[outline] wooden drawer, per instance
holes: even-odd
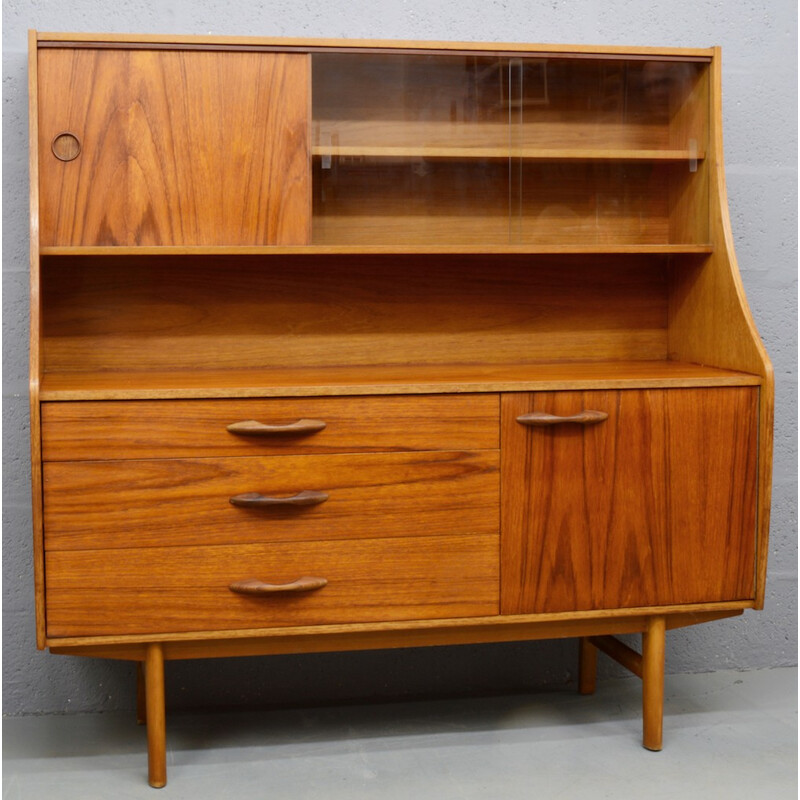
[[[454,533],[497,533],[499,529],[499,452],[491,450],[472,452],[432,452],[206,459],[164,459],[98,462],[54,462],[43,465],[45,549],[130,548],[148,546],[367,538]],[[251,507],[234,507],[229,498],[254,493],[285,498],[306,491],[324,492],[329,498],[316,505]]]
[[[498,614],[499,602],[499,539],[496,534],[224,546],[64,551],[47,553],[47,632],[50,637],[116,634],[159,633],[335,623],[447,618]],[[315,591],[276,593],[258,596],[238,595],[229,589],[230,583],[252,578],[279,584],[294,581],[302,576],[326,578],[327,585]]]
[[[466,450],[499,448],[499,400],[497,394],[478,395],[429,395],[328,398],[283,398],[226,400],[124,401],[44,403],[42,407],[43,461],[61,461],[209,456],[290,454],[411,450]],[[251,420],[270,425],[289,423],[304,419],[325,422],[324,430],[302,433],[234,434],[226,429],[230,424]]]

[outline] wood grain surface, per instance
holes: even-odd
[[[667,331],[666,260],[633,255],[587,258],[580,256],[507,257],[455,256],[438,258],[434,269],[428,257],[332,257],[324,261],[307,256],[268,262],[258,258],[128,258],[66,259],[48,263],[43,288],[45,370],[51,372],[109,370],[172,371],[257,368],[261,370],[332,367],[492,364],[592,360],[653,360],[665,357]]]
[[[399,396],[334,398],[286,398],[202,401],[134,401],[43,404],[43,461],[101,460],[106,459],[213,457],[243,455],[312,454],[405,450],[470,450],[499,448],[499,397],[495,394],[477,395],[439,395],[415,397]],[[308,435],[249,436],[232,434],[227,429],[228,424],[253,419],[265,423],[288,422],[306,417],[325,422],[325,429]]]
[[[306,56],[285,54],[78,49],[43,49],[39,54],[39,132],[41,212],[41,242],[45,245],[145,245],[304,244],[309,237],[309,181],[307,127],[308,77]],[[68,131],[79,138],[83,150],[75,160],[65,163],[56,158],[49,149],[55,136]]]
[[[174,548],[155,547],[125,550],[85,550],[48,553],[48,635],[61,636],[116,633],[144,633],[267,626],[310,625],[334,622],[445,618],[496,614],[498,609],[498,538],[495,534],[321,542],[305,542]],[[309,573],[328,579],[328,586],[315,592],[255,597],[236,594],[227,588],[232,581],[254,577],[276,583],[289,582]]]
[[[705,155],[704,142],[690,153],[688,139],[697,137],[701,131],[691,128],[684,137],[673,136],[672,127],[647,125],[646,121],[633,124],[602,124],[584,107],[583,117],[571,122],[544,121],[540,118],[513,132],[513,145],[509,145],[509,121],[458,122],[446,120],[388,118],[385,109],[376,110],[373,118],[361,119],[363,107],[355,108],[334,108],[329,112],[339,114],[336,118],[319,117],[325,110],[317,111],[313,122],[312,154],[339,156],[418,156],[436,158],[537,158],[553,160],[567,159],[660,160],[679,160],[688,162],[692,152],[701,160]],[[354,98],[353,103],[361,103],[361,98]]]
[[[144,636],[176,637],[174,657],[498,640],[643,631],[663,608],[675,613],[659,629],[711,619],[763,601],[771,469],[772,371],[753,325],[736,268],[722,168],[719,52],[527,46],[522,51],[554,54],[549,106],[520,112],[540,115],[540,127],[521,126],[507,144],[522,191],[514,200],[494,127],[441,124],[372,113],[387,98],[351,82],[348,101],[324,92],[316,164],[331,155],[333,166],[315,200],[317,251],[310,246],[309,52],[343,42],[179,37],[86,37],[81,47],[62,46],[69,36],[41,36],[31,129],[43,162],[30,202],[42,193],[41,338],[32,337],[32,388],[41,374],[44,400],[95,399],[104,403],[44,403],[46,455],[45,467],[48,636],[88,647],[93,638],[135,649]],[[497,398],[446,423],[417,424],[409,411],[381,412],[376,401],[437,404],[448,398],[332,398],[349,432],[337,440],[335,413],[326,430],[288,448],[230,441],[212,398],[275,396],[273,407],[291,411],[291,396],[498,391],[539,389],[502,399],[502,537],[499,541],[499,457],[497,447]],[[303,575],[322,575],[330,584],[316,592],[264,607],[228,591],[231,581],[293,582]],[[276,513],[231,507],[228,496],[252,492],[288,495],[306,490],[329,493],[323,505]],[[533,411],[571,415],[597,407],[610,418],[587,428],[526,429],[512,416]],[[70,163],[52,157],[51,141],[64,130],[75,134],[83,149]],[[662,94],[645,76],[691,74],[693,79]],[[659,702],[652,679],[646,712],[652,746]],[[421,52],[458,52],[456,43],[418,43]],[[412,43],[359,42],[355,47],[413,49]],[[363,431],[350,412],[361,403],[370,407]],[[450,159],[447,145],[485,150]],[[440,620],[476,617],[454,633]],[[615,106],[624,71],[630,104]],[[608,104],[599,114],[581,105],[586,96]],[[177,405],[186,429],[175,433],[171,413]],[[204,435],[206,424],[220,420],[220,439]],[[258,248],[272,243],[282,255],[266,258]],[[460,45],[480,60],[488,46]],[[670,59],[710,59],[711,69]],[[282,47],[304,50],[290,55],[257,51]],[[623,51],[639,60],[618,68]],[[403,447],[423,452],[362,452]],[[504,575],[498,607],[499,551]]]
[[[276,629],[272,628],[238,629],[151,634],[144,639],[137,634],[57,637],[48,640],[48,647],[87,650],[117,647],[129,654],[136,652],[135,647],[143,641],[171,643],[186,645],[197,642],[199,646],[212,646],[223,641],[303,638],[307,636],[345,638],[352,642],[384,634],[394,637],[392,646],[402,646],[402,637],[417,631],[426,631],[433,635],[444,630],[469,629],[480,638],[474,641],[492,641],[492,629],[504,628],[504,636],[515,629],[520,632],[518,639],[550,637],[535,635],[538,627],[560,630],[553,638],[560,637],[641,632],[647,628],[647,619],[664,614],[674,628],[742,614],[744,610],[753,608],[754,600],[632,608],[517,615],[504,615],[501,621],[496,615],[448,619],[446,625],[436,620],[408,620],[385,622],[330,624],[322,626],[299,626]],[[600,631],[595,623],[601,623],[605,630]],[[574,634],[567,630],[578,630]]]
[[[615,242],[585,244],[567,243],[545,244],[493,244],[484,242],[473,244],[413,244],[397,242],[390,245],[287,245],[255,246],[236,245],[202,247],[194,245],[162,246],[47,246],[41,248],[41,254],[46,257],[159,256],[258,256],[265,258],[306,255],[320,256],[341,255],[500,255],[572,255],[645,254],[653,256],[664,255],[708,254],[714,251],[710,243],[627,244]]]
[[[757,389],[733,389],[517,394],[503,397],[501,429],[503,497],[502,516],[503,613],[527,613],[746,599],[754,597],[755,505],[757,428]],[[533,411],[570,415],[586,408],[606,411],[610,419],[596,425],[531,430],[518,424],[515,417]]]
[[[124,400],[147,398],[237,398],[302,396],[423,394],[465,392],[498,392],[622,388],[688,387],[737,385],[761,385],[761,379],[757,375],[677,361],[598,361],[593,362],[525,363],[497,365],[472,364],[452,365],[407,365],[347,367],[304,367],[280,369],[263,368],[221,370],[143,371],[110,370],[78,372],[47,373],[43,376],[41,396],[45,401]]]
[[[647,628],[642,637],[642,677],[643,685],[642,698],[643,720],[643,745],[647,750],[658,751],[662,750],[663,732],[664,680],[665,664],[665,616],[657,616],[648,620]]]
[[[312,242],[316,245],[390,245],[399,241],[409,244],[526,244],[530,245],[653,244],[671,244],[669,186],[683,186],[689,163],[619,161],[521,160],[517,182],[509,186],[509,162],[492,158],[426,160],[422,169],[419,158],[362,157],[339,158],[329,171],[315,158],[313,177],[314,198]],[[702,244],[707,240],[685,239],[685,243]]]
[[[725,178],[722,124],[722,70],[720,49],[715,48],[715,57],[709,68],[711,105],[709,142],[710,166],[709,180],[711,200],[709,220],[711,239],[715,247],[714,252],[703,265],[676,271],[671,275],[669,301],[669,357],[748,371],[762,376],[763,383],[759,401],[758,511],[757,608],[763,608],[765,594],[772,484],[774,402],[774,371],[758,332],[746,296],[735,251]]]
[[[46,549],[135,548],[174,545],[367,538],[455,533],[497,533],[499,521],[499,454],[490,450],[473,452],[439,452],[231,458],[170,459],[86,462],[50,462],[44,468]],[[229,497],[252,492],[274,496],[289,496],[305,490],[324,491],[330,498],[320,505],[301,508],[244,509],[232,506]]]
[[[146,710],[146,717],[148,748],[148,782],[154,788],[163,788],[167,781],[165,700],[164,655],[162,644],[152,643],[147,645],[145,658]]]

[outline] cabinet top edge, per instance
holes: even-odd
[[[34,31],[38,47],[163,47],[179,49],[188,48],[229,48],[233,49],[270,48],[281,50],[345,50],[456,51],[499,53],[504,52],[581,57],[604,56],[639,57],[711,61],[717,48],[696,48],[559,44],[443,41],[277,37],[207,35],[131,34],[56,32]]]

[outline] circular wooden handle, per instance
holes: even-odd
[[[58,134],[54,137],[51,146],[52,151],[55,157],[61,161],[68,162],[77,158],[81,151],[81,144],[78,138],[70,132],[66,131]]]

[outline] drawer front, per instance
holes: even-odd
[[[44,464],[44,514],[45,546],[47,550],[145,547],[152,546],[368,538],[465,533],[497,533],[499,529],[499,451],[433,452],[206,459],[166,459],[96,462],[55,462]],[[311,501],[327,498],[312,505],[273,504],[234,506],[229,499],[256,494],[269,498],[288,499],[304,492],[320,492]]]
[[[52,461],[326,453],[407,450],[465,450],[499,448],[499,395],[472,395],[434,395],[329,398],[280,398],[235,400],[127,401],[46,403],[42,405],[43,461]],[[254,422],[238,433],[228,431],[229,424]],[[302,423],[283,431],[279,428],[303,421],[325,425]]]
[[[47,632],[50,637],[95,635],[163,633],[337,623],[449,618],[498,614],[499,604],[499,540],[496,534],[249,545],[65,551],[47,553]],[[275,584],[291,583],[304,575],[327,579],[326,586],[312,591],[277,593],[255,596],[233,593],[229,584],[253,578]]]

